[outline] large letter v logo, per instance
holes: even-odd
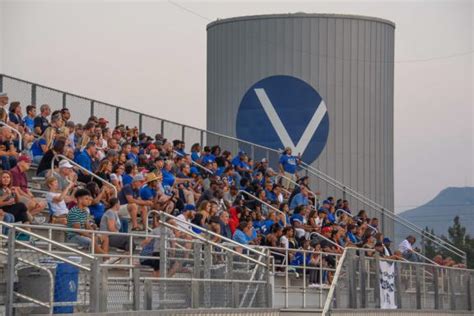
[[[264,89],[256,88],[254,90],[264,110],[277,133],[283,145],[291,148],[294,154],[299,154],[303,155],[310,141],[317,129],[327,111],[326,105],[322,99],[309,123],[303,133],[300,139],[296,145],[294,144],[274,107],[268,97]]]

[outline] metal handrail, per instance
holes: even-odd
[[[466,257],[466,253],[453,245],[437,236],[430,233],[426,233],[423,229],[399,216],[391,212],[386,211],[381,205],[358,193],[354,190],[333,179],[330,181],[334,180],[332,184],[328,179],[323,179],[320,175],[328,176],[321,172],[317,169],[303,162],[302,163],[306,168],[305,170],[315,176],[332,185],[338,189],[342,190],[350,195],[360,202],[372,208],[384,216],[386,216],[413,231],[421,234],[429,239],[438,245],[444,248],[465,259]]]
[[[310,240],[312,235],[317,235],[317,236],[322,238],[334,245],[341,249],[345,249],[345,247],[341,246],[332,240],[328,238],[317,232],[311,232],[310,235]]]
[[[214,175],[214,172],[211,170],[198,163],[193,160],[191,160],[191,164],[193,164],[204,170],[209,173],[213,175]],[[184,157],[184,155],[175,150],[172,151],[177,155],[181,157]]]
[[[344,213],[353,219],[355,218],[355,215],[352,215],[352,214],[348,212],[343,209],[338,209],[335,211],[336,215],[336,217],[338,212],[342,212]],[[371,225],[367,223],[366,223],[368,227],[369,227],[375,231],[376,232],[378,232],[378,229]]]
[[[55,154],[51,162],[51,169],[53,174],[57,172],[54,171],[54,165],[55,161],[59,158],[65,159],[66,160],[82,171],[90,175],[96,179],[109,186],[113,189],[116,198],[118,196],[118,192],[116,187],[111,183],[92,172],[83,167],[67,157],[61,154]]]
[[[301,185],[295,181],[288,177],[282,174],[277,174],[276,178],[280,177],[285,179],[291,183],[292,183],[296,186],[300,188],[301,188]],[[312,191],[308,189],[308,192],[316,199],[314,200],[318,200],[318,195]]]
[[[42,227],[37,225],[17,224],[12,224],[1,221],[0,225],[5,226],[9,228],[17,230],[23,233],[52,244],[59,247],[64,248],[69,251],[74,253],[85,257],[89,259],[94,259],[94,257],[93,256],[80,251],[53,240],[37,234],[30,231],[22,228],[23,227],[31,227],[38,228]],[[73,229],[68,228],[64,228],[64,230],[68,231],[72,231]],[[84,231],[86,230],[81,230]]]
[[[233,254],[241,257],[245,259],[253,262],[258,265],[260,265],[266,267],[266,264],[263,263],[258,260],[257,260],[232,249],[220,244],[211,241],[197,234],[193,236],[202,241],[210,244],[213,246],[218,247],[222,249],[232,253]],[[160,220],[160,224],[170,229],[175,229],[181,232],[186,233],[190,233],[184,229],[180,227],[171,225],[166,222]],[[246,245],[239,244],[235,247],[244,248],[242,247]]]
[[[20,132],[16,129],[3,122],[0,122],[0,125],[9,129],[14,132],[18,135],[19,146],[18,147],[20,148],[18,148],[21,153],[23,146],[22,140],[22,136]]]
[[[252,252],[259,255],[265,256],[268,255],[263,252],[259,251],[252,247],[250,247],[246,245],[241,244],[233,240],[219,234],[213,232],[207,229],[189,222],[184,221],[172,215],[162,211],[157,212],[161,215],[161,214],[166,217],[171,218],[178,222],[185,224],[200,230],[208,234],[226,241],[226,242],[230,243],[236,247],[238,247],[243,248]],[[193,233],[193,236],[198,236],[203,237],[198,234],[195,234],[192,232],[186,230],[184,231],[188,233]]]
[[[333,298],[335,289],[337,285],[338,280],[342,270],[342,267],[346,257],[348,249],[352,249],[350,248],[346,248],[343,253],[336,268],[336,271],[333,277],[333,278],[323,309],[321,314],[322,316],[326,316],[330,308]]]
[[[258,201],[275,211],[285,216],[286,219],[286,214],[277,208],[273,206],[262,200],[256,196],[248,192],[243,190],[239,190],[237,194],[243,193],[253,198],[253,199]]]
[[[466,258],[466,252],[465,252],[439,237],[429,232],[425,232],[422,228],[391,212],[385,212],[386,208],[374,201],[358,192],[349,186],[347,186],[303,161],[301,163],[304,167],[303,169],[315,176],[352,196],[353,197],[360,202],[374,209],[378,212],[384,215],[408,228],[425,236],[442,247],[447,249],[459,256]]]

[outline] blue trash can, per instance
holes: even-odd
[[[76,302],[78,294],[78,288],[79,270],[78,268],[67,263],[59,262],[56,268],[55,279],[54,298],[54,302]],[[74,306],[55,306],[53,310],[53,314],[70,313],[74,313]]]

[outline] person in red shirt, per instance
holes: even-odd
[[[27,206],[29,214],[34,217],[36,215],[46,208],[46,202],[37,200],[33,195],[28,189],[28,182],[27,178],[26,173],[29,169],[31,165],[31,159],[25,155],[21,155],[18,159],[17,165],[10,170],[12,177],[12,185],[15,191],[19,198],[19,201],[23,203]]]

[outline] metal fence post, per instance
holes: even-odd
[[[162,137],[165,137],[164,132],[164,125],[165,121],[163,120],[161,120],[161,122],[160,133]]]
[[[450,310],[456,310],[456,303],[455,292],[454,283],[455,285],[453,271],[452,269],[448,269],[447,273],[448,275],[448,283],[450,302]]]
[[[349,275],[348,279],[349,283],[349,307],[352,308],[357,308],[357,294],[356,273],[356,263],[354,259],[354,253],[350,249],[347,254],[348,254],[347,262],[348,262],[348,270]]]
[[[141,288],[140,279],[140,269],[138,268],[134,268],[133,271],[133,310],[136,311],[140,310],[140,286]]]
[[[91,100],[90,105],[90,115],[92,116],[94,115],[95,105],[95,101]]]
[[[365,308],[366,308],[367,303],[366,294],[366,279],[365,258],[365,252],[361,251],[359,255],[359,275],[360,295],[360,307]]]
[[[375,308],[380,308],[381,304],[380,297],[380,258],[378,254],[376,254],[375,257],[375,271],[374,290],[374,296]]]
[[[167,244],[167,238],[166,233],[167,229],[164,224],[166,222],[166,218],[164,214],[160,214],[160,223],[161,223],[159,228],[160,236],[160,277],[162,277],[166,278],[167,274],[167,247],[166,242]]]
[[[3,89],[3,82],[4,76],[0,74],[0,91],[3,92],[4,92]]]
[[[395,281],[394,279],[395,285],[395,289],[396,289],[395,293],[395,297],[398,310],[402,308],[402,302],[401,283],[401,268],[400,263],[396,262],[395,265]]]
[[[436,310],[440,309],[439,298],[439,289],[438,268],[435,267],[433,270],[433,280],[434,298],[434,309]]]
[[[14,272],[15,266],[15,227],[9,228],[8,237],[8,254],[6,266],[6,273],[7,271],[6,280],[6,286],[5,309],[5,316],[13,316],[13,309],[14,297],[13,292],[14,292],[15,270]]]
[[[36,84],[32,84],[31,87],[31,103],[32,105],[36,105],[37,93],[37,88]]]
[[[143,115],[141,114],[139,114],[139,131],[142,132],[143,128]]]
[[[467,273],[466,282],[466,287],[467,305],[467,310],[471,311],[473,308],[472,309],[472,304],[471,285],[472,280],[471,279],[471,272],[469,271],[465,271],[466,275]]]
[[[90,278],[91,276],[90,285],[90,290],[89,295],[90,295],[89,299],[90,303],[90,312],[100,312],[100,275],[101,277],[100,271],[100,267],[98,259],[96,259],[91,262],[91,269]]]
[[[100,312],[107,312],[108,304],[108,268],[104,267],[101,267],[100,272],[101,279],[100,282]]]
[[[153,288],[152,281],[150,280],[145,280],[144,285],[144,305],[145,310],[152,310],[153,308]]]
[[[273,257],[268,253],[266,268],[266,280],[267,278],[266,294],[267,302],[266,307],[268,308],[272,308],[273,306],[274,285],[274,276],[271,270],[272,264],[272,259]]]
[[[195,242],[193,248],[194,246],[194,252],[193,254],[194,258],[193,275],[193,279],[191,282],[191,307],[194,308],[199,308],[199,292],[200,286],[199,281],[196,280],[201,278],[201,259],[202,245],[203,244]]]
[[[119,125],[119,121],[120,117],[119,112],[120,110],[117,106],[116,111],[116,124],[115,124],[116,126]]]
[[[68,94],[64,93],[62,95],[62,108],[66,108],[67,106],[67,95]]]
[[[184,141],[185,141],[185,126],[183,125],[181,129],[181,140]]]
[[[204,133],[201,129],[200,134],[200,144],[202,148],[204,145]]]
[[[211,277],[212,256],[211,249],[211,245],[209,244],[205,244],[204,247],[204,257],[203,278],[206,279],[210,279]],[[208,281],[204,282],[204,289],[203,293],[204,297],[204,307],[210,307],[211,299],[211,285]]]
[[[421,290],[420,269],[420,265],[416,264],[415,267],[415,280],[416,298],[416,309],[421,309]]]

